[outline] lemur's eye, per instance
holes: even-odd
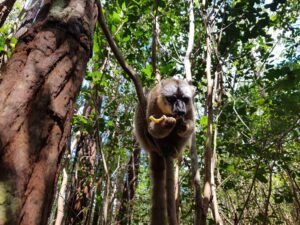
[[[183,97],[182,100],[185,104],[189,103],[189,99],[190,100],[188,97]]]
[[[167,96],[166,99],[169,103],[173,104],[177,99],[175,96]]]

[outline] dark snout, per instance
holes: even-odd
[[[173,106],[173,113],[177,116],[184,116],[186,113],[186,106],[184,102],[180,100],[179,100],[175,101],[175,102]]]

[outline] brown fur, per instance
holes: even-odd
[[[194,90],[193,86],[189,85],[185,80],[178,80],[172,78],[165,79],[158,83],[149,93],[147,97],[146,119],[147,123],[145,125],[145,118],[142,117],[143,113],[138,105],[135,117],[135,135],[142,148],[150,153],[150,165],[152,176],[152,181],[153,185],[152,192],[152,202],[151,225],[166,225],[168,220],[170,225],[176,225],[176,213],[174,187],[173,159],[178,157],[189,140],[194,130],[194,107],[193,102]],[[180,117],[174,111],[175,104],[172,105],[167,99],[168,96],[176,96],[176,99],[190,98],[190,101],[184,105],[186,110],[184,115]],[[148,118],[151,116],[156,118],[160,118],[165,115],[166,116],[162,123],[156,123]]]

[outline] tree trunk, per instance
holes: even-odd
[[[197,134],[193,133],[192,140],[192,144],[190,149],[191,159],[191,165],[193,182],[194,198],[194,210],[195,214],[194,219],[194,225],[205,225],[206,223],[206,218],[204,215],[203,209],[203,205],[201,193],[201,187],[200,170],[198,161],[198,157],[196,145],[196,135]]]
[[[98,198],[94,198],[94,213],[92,215],[91,221],[91,225],[96,225],[100,224],[98,222],[100,218],[101,208],[101,200]],[[95,196],[101,195],[102,186],[103,182],[102,183],[103,178],[101,177],[99,177],[99,178],[96,185]]]
[[[211,162],[211,172],[212,170],[211,176],[211,180],[212,198],[211,207],[213,215],[214,220],[216,225],[223,225],[223,221],[220,214],[218,205],[217,192],[217,188],[216,188],[214,171],[215,171],[217,159],[217,150],[216,152],[217,146],[217,138],[218,130],[217,126],[216,126],[214,132],[214,139],[213,137],[214,142],[213,147],[213,154]],[[216,119],[216,125],[217,123],[218,119]],[[217,76],[216,74],[215,76]]]
[[[127,176],[124,182],[123,188],[122,201],[121,199],[118,215],[116,224],[120,225],[124,225],[131,224],[131,200],[133,199],[135,192],[137,184],[138,173],[139,167],[139,159],[141,150],[136,141],[135,146],[135,148],[133,152],[130,157],[129,161],[127,165],[126,174]]]
[[[176,211],[177,221],[179,225],[180,223],[180,185],[179,172],[182,160],[182,156],[180,156],[175,162],[174,176],[175,192]]]
[[[66,169],[64,169],[63,172],[63,176],[62,181],[61,188],[59,192],[57,207],[57,215],[55,223],[55,225],[62,225],[63,223],[64,216],[65,212],[65,203],[67,187],[68,175],[66,171]]]
[[[12,9],[14,4],[17,1],[15,0],[7,0],[3,1],[0,5],[0,27],[2,27],[4,23],[5,22],[7,17]]]
[[[56,181],[58,168],[70,130],[70,123],[73,113],[74,102],[79,91],[91,51],[92,35],[95,23],[96,9],[94,1],[70,0],[63,9],[59,4],[52,8],[49,2],[43,6],[36,18],[37,22],[28,29],[26,33],[22,35],[10,60],[3,74],[0,87],[0,195],[5,200],[0,202],[0,224],[33,224],[46,224],[50,212],[55,181]]]
[[[209,205],[211,201],[212,195],[211,182],[212,172],[213,174],[212,167],[211,168],[213,153],[212,149],[213,129],[213,105],[212,101],[213,97],[213,80],[211,74],[211,54],[212,56],[211,41],[210,39],[207,35],[206,40],[207,53],[206,62],[207,87],[206,106],[206,115],[208,119],[206,137],[204,157],[205,165],[204,187],[203,206],[203,213],[205,218],[205,222],[207,220],[207,216]],[[207,28],[207,33],[210,33],[209,28]]]
[[[83,224],[87,223],[90,219],[90,215],[92,206],[93,186],[94,186],[96,161],[96,154],[97,149],[96,142],[96,135],[99,135],[99,132],[96,126],[95,126],[92,133],[88,133],[82,132],[76,147],[76,154],[77,160],[74,160],[73,170],[80,170],[80,172],[76,172],[72,171],[72,183],[70,189],[70,194],[67,200],[67,224]],[[95,95],[95,109],[90,102],[87,102],[83,110],[83,116],[91,120],[95,120],[98,118],[94,118],[93,113],[96,109],[100,109],[102,102],[102,98]],[[91,182],[86,182],[87,180],[91,180]],[[93,87],[94,88],[92,84],[91,91]]]

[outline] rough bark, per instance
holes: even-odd
[[[99,135],[98,128],[94,126],[93,133],[81,133],[79,140],[77,143],[76,154],[77,160],[74,160],[73,170],[80,170],[80,172],[77,171],[72,173],[72,183],[70,189],[70,193],[69,197],[67,201],[68,208],[67,209],[67,224],[86,224],[90,220],[92,204],[93,190],[94,182],[95,178],[96,156],[97,147],[96,140],[96,135]],[[83,116],[92,120],[97,120],[93,117],[95,109],[100,109],[102,104],[102,96],[94,96],[94,108],[90,102],[87,102],[84,108],[83,112]],[[86,182],[87,180],[91,180],[91,183]],[[92,86],[91,89],[97,89]],[[95,114],[98,115],[98,112]]]
[[[96,158],[96,146],[95,142],[91,136],[87,135],[82,135],[82,137],[78,143],[78,159],[75,166],[76,170],[81,170],[73,173],[72,179],[72,183],[69,197],[67,201],[67,215],[67,224],[84,224],[85,221],[89,220],[89,209],[92,203],[92,194],[93,183],[85,181],[90,180],[91,176],[93,177],[95,173],[94,170],[94,166]]]
[[[130,203],[134,196],[137,184],[138,173],[139,167],[139,161],[141,149],[139,147],[137,143],[135,143],[135,148],[131,156],[127,165],[127,170],[126,172],[127,176],[124,182],[123,189],[122,197],[119,209],[118,216],[116,224],[121,225],[131,224],[131,216],[130,218],[131,210]]]
[[[87,63],[91,53],[92,34],[94,29],[96,12],[94,1],[70,0],[63,9],[56,5],[55,10],[47,5],[47,9],[39,21],[31,26],[20,38],[15,50],[4,71],[0,85],[0,194],[4,199],[0,204],[0,224],[27,224],[46,224],[51,207],[56,176],[61,157],[64,151],[67,138],[70,132],[70,121],[72,117],[75,99],[79,91]]]

